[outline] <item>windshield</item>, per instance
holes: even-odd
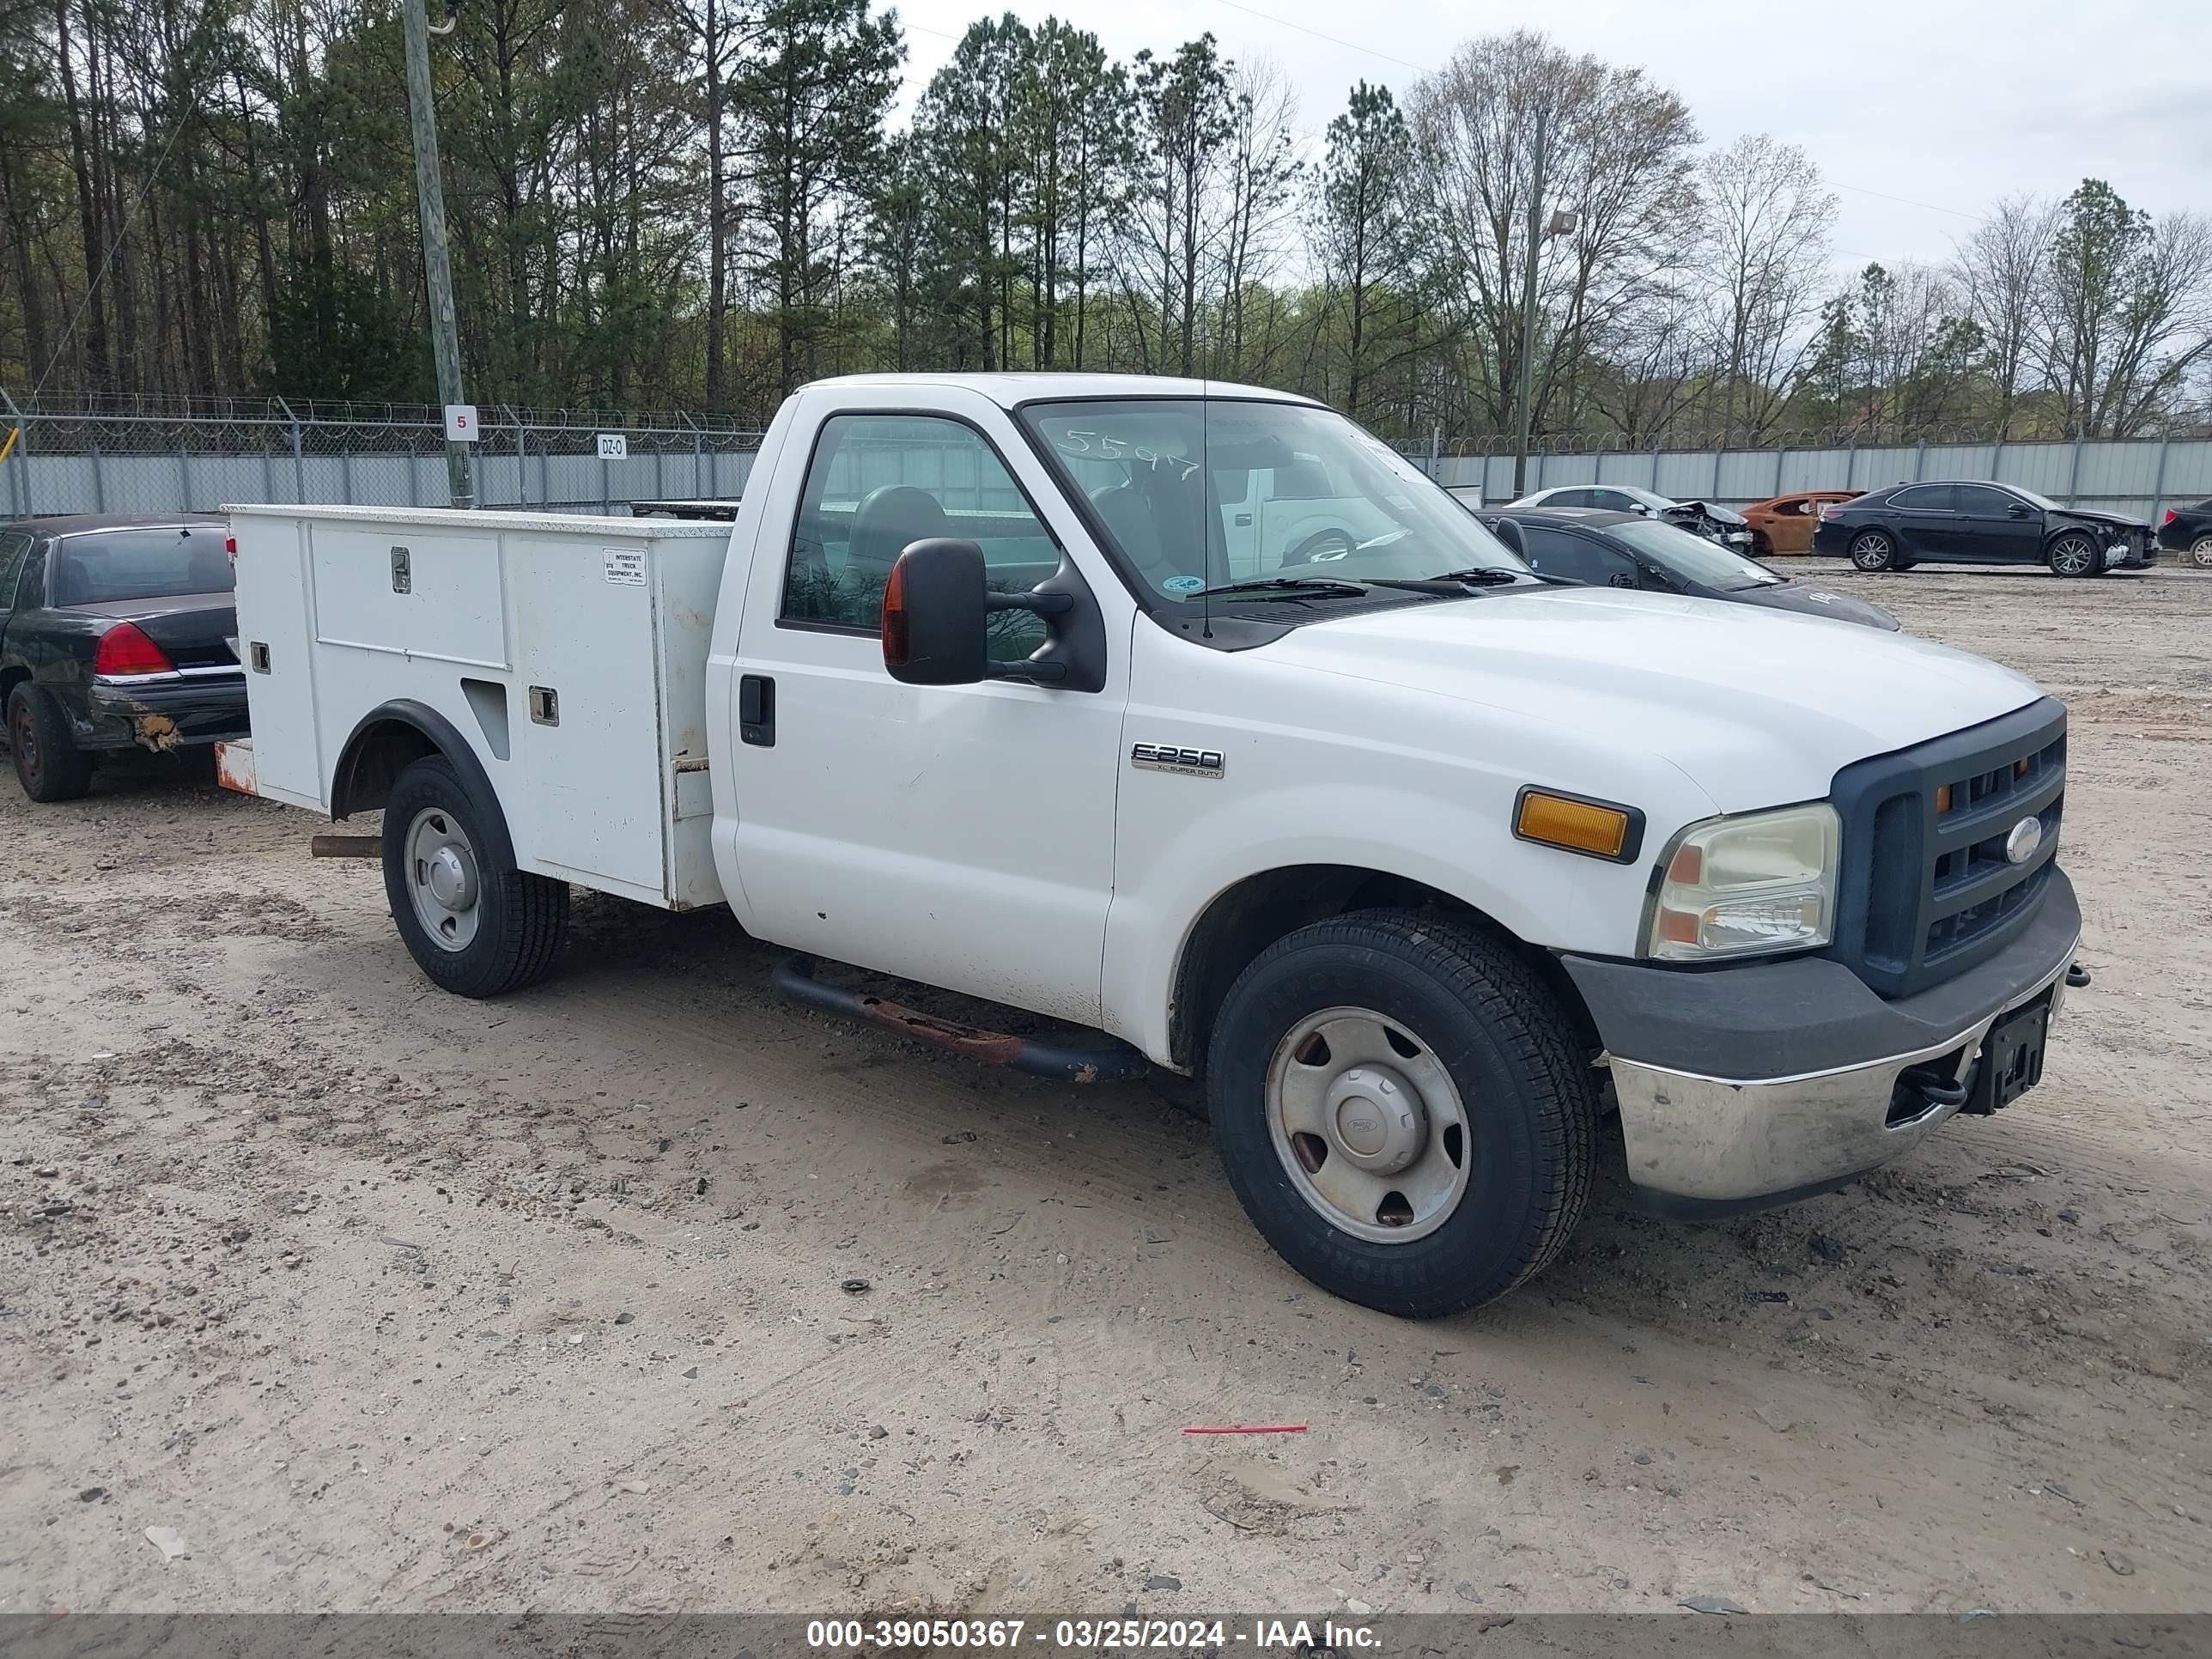
[[[1528,568],[1420,470],[1347,420],[1326,410],[1296,404],[1224,399],[1139,398],[1027,405],[1019,415],[1073,487],[1083,491],[1124,568],[1159,603],[1217,602],[1231,584],[1304,582],[1334,583],[1350,598],[1365,594],[1356,584],[1414,580],[1478,569],[1530,576]]]
[[[62,541],[52,604],[61,607],[232,591],[235,575],[225,548],[225,528],[215,526],[133,529],[67,535]]]
[[[1729,592],[1781,584],[1784,580],[1752,560],[1675,525],[1652,520],[1635,520],[1608,526],[1606,534],[1632,547],[1648,561],[1689,581],[1719,591]]]
[[[2016,485],[2005,485],[2005,489],[2039,508],[2046,511],[2067,511],[2056,501],[2033,490]]]
[[[1607,486],[1645,506],[1656,509],[1668,509],[1678,505],[1674,500],[1642,488],[1624,486]]]

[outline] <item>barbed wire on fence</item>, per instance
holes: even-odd
[[[443,411],[423,404],[289,400],[276,397],[191,398],[59,394],[21,400],[0,386],[0,434],[12,457],[0,470],[0,517],[71,512],[176,512],[246,499],[399,506],[441,505],[445,497]],[[2081,442],[2011,434],[1974,422],[1670,431],[1649,438],[1608,432],[1548,432],[1534,440],[1534,488],[1550,483],[1630,482],[1651,489],[1749,501],[1790,485],[1859,487],[1971,467],[1973,476],[2010,477],[2063,496],[2129,502],[2154,511],[2178,494],[2194,500],[2212,484],[2212,410],[2129,441],[2093,441],[2124,454],[2084,465]],[[757,428],[691,412],[529,408],[496,403],[480,406],[477,502],[485,506],[615,511],[636,500],[737,495],[765,434]],[[1455,461],[1501,489],[1495,468],[1517,449],[1513,434],[1496,433],[1398,441],[1395,447],[1415,460]],[[601,453],[600,434],[620,434],[620,459]],[[1743,457],[1772,457],[1765,469]]]
[[[2012,431],[1979,422],[1934,422],[1889,427],[1854,424],[1770,428],[1736,426],[1709,428],[1669,428],[1655,434],[1553,431],[1532,434],[1529,452],[1555,455],[1662,453],[1720,453],[1893,448],[1980,444],[2074,442],[2072,434]],[[1447,438],[1398,440],[1394,446],[1407,455],[1437,454],[1455,459],[1516,453],[1520,441],[1516,433],[1489,433]],[[2122,434],[2085,434],[2082,441],[2115,442],[2187,440],[2212,436],[2212,410],[2180,413]]]

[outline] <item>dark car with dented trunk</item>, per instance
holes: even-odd
[[[0,523],[0,705],[17,780],[31,799],[47,803],[85,794],[97,757],[132,749],[166,755],[246,735],[248,727],[246,679],[237,651],[233,570],[225,520],[213,515],[86,515]]]

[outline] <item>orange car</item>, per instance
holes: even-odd
[[[1802,554],[1810,552],[1820,510],[1826,504],[1850,501],[1864,492],[1854,489],[1805,491],[1782,495],[1741,509],[1754,535],[1753,552],[1760,556],[1774,554]]]

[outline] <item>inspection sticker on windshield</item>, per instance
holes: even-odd
[[[1178,574],[1161,580],[1158,584],[1163,592],[1176,594],[1196,593],[1207,586],[1205,577],[1193,574]]]
[[[641,549],[623,549],[611,548],[604,550],[605,580],[610,585],[646,586],[644,552]]]

